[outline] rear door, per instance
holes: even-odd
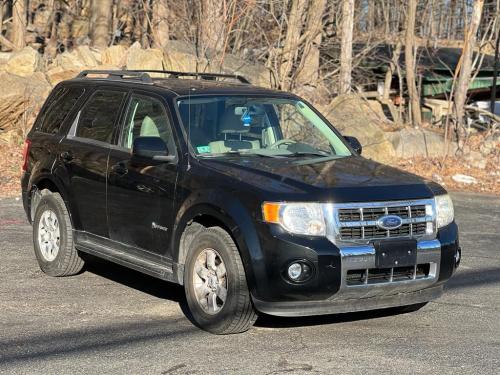
[[[170,114],[162,98],[149,93],[141,92],[133,92],[128,101],[125,119],[122,126],[117,146],[111,148],[109,159],[108,178],[108,211],[110,234],[110,238],[139,251],[140,256],[148,257],[152,260],[162,262],[167,249],[172,229],[172,210],[174,199],[177,174],[177,155]],[[166,144],[170,155],[175,155],[175,162],[157,162],[147,158],[132,158],[132,147],[134,139],[141,136],[154,137],[160,137]]]
[[[124,104],[127,91],[118,89],[98,88],[87,100],[76,115],[68,134],[62,141],[60,147],[60,157],[65,166],[74,205],[74,224],[76,228],[103,237],[108,237],[108,228],[106,208],[106,182],[109,151],[115,128],[118,122]]]

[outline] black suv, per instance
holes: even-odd
[[[461,258],[452,202],[444,189],[437,184],[359,156],[362,148],[355,138],[342,137],[331,124],[306,101],[292,94],[252,86],[241,76],[160,71],[85,71],[75,78],[58,84],[49,96],[25,142],[22,189],[25,212],[32,223],[35,254],[42,270],[52,276],[77,275],[82,269],[87,253],[184,286],[187,302],[195,324],[208,331],[221,334],[246,331],[255,322],[258,312],[281,316],[298,316],[338,313],[393,307],[406,311],[416,309],[442,294],[443,283],[452,276]]]

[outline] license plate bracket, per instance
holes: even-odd
[[[409,239],[410,240],[392,240],[378,241],[374,242],[376,253],[375,263],[377,268],[387,268],[413,266],[416,265],[417,259],[417,241]]]

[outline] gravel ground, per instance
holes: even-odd
[[[194,327],[184,315],[185,304],[182,288],[106,262],[95,262],[81,275],[65,278],[53,278],[43,275],[36,264],[32,248],[31,228],[26,222],[20,202],[12,198],[0,199],[0,365],[0,373],[13,374],[38,373],[42,374],[115,373],[171,374],[251,373],[256,374],[302,373],[347,374],[385,373],[498,374],[500,367],[500,208],[500,197],[469,194],[454,194],[463,250],[462,266],[448,285],[445,295],[416,313],[393,315],[385,311],[292,319],[261,317],[253,329],[243,335],[213,336]]]

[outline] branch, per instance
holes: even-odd
[[[0,34],[0,44],[4,45],[5,47],[14,51],[17,51],[18,49],[13,43],[6,38]]]

